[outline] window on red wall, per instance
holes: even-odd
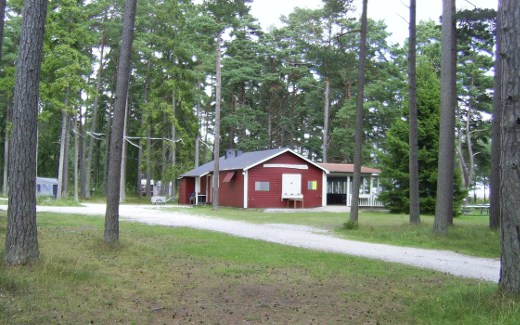
[[[255,182],[255,191],[269,191],[270,189],[270,183],[268,182],[264,182],[259,181]]]
[[[318,182],[314,180],[315,181],[308,181],[308,185],[307,189],[310,190],[317,190],[318,188]]]

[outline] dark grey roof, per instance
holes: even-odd
[[[260,151],[246,152],[236,157],[230,157],[226,158],[225,156],[219,158],[219,171],[234,170],[246,170],[272,158],[273,158],[285,152],[291,152],[296,155],[321,169],[326,170],[322,167],[310,161],[287,148],[279,148],[275,149],[272,149]],[[214,168],[214,162],[212,161],[181,175],[181,177],[200,177],[212,172]]]

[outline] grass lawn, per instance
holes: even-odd
[[[359,218],[359,227],[355,229],[346,229],[343,225],[349,218],[348,213],[319,212],[264,212],[260,210],[249,210],[230,208],[220,208],[219,211],[214,211],[208,206],[177,210],[183,212],[234,220],[241,220],[256,223],[278,223],[307,225],[330,230],[342,237],[355,240],[434,249],[449,250],[473,256],[496,258],[500,257],[499,231],[493,231],[488,227],[489,215],[474,214],[456,217],[453,225],[446,236],[438,236],[433,234],[433,215],[421,215],[422,224],[417,226],[408,225],[408,215],[400,214],[391,214],[386,212],[360,211]]]
[[[148,197],[144,197],[140,198],[133,194],[129,194],[127,193],[125,200],[122,204],[143,205],[147,205],[151,204],[151,198]],[[82,202],[89,203],[94,203],[105,204],[107,200],[106,196],[99,194],[97,195],[92,196],[88,199],[82,199]]]
[[[389,324],[520,324],[520,299],[501,295],[496,284],[458,278],[440,273],[394,264],[335,254],[319,252],[229,236],[217,233],[183,228],[173,228],[122,222],[120,245],[109,245],[102,243],[104,219],[72,215],[38,214],[38,223],[41,258],[35,265],[23,267],[7,267],[0,255],[0,324],[105,324],[112,323],[137,324]],[[4,241],[6,226],[5,212],[0,212],[0,241]]]

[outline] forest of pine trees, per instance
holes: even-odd
[[[249,12],[248,1],[231,1],[229,6],[219,6],[217,1],[167,1],[151,0],[138,2],[126,109],[123,187],[129,194],[143,196],[141,180],[170,182],[195,165],[213,160],[216,76],[216,34],[222,33],[220,151],[231,148],[247,151],[287,146],[313,161],[353,162],[359,56],[360,21],[351,1],[324,1],[322,9],[297,9],[283,17],[281,26],[265,31]],[[99,1],[58,0],[49,2],[40,83],[37,176],[59,178],[60,197],[75,196],[83,198],[106,193],[110,136],[112,132],[124,1]],[[457,76],[456,149],[456,172],[461,176],[461,189],[469,189],[477,182],[488,181],[490,166],[490,148],[494,50],[495,11],[486,9],[457,12],[458,70]],[[362,156],[364,165],[377,167],[390,177],[407,172],[408,155],[393,136],[408,114],[407,44],[389,44],[385,22],[368,19],[367,33]],[[21,23],[22,1],[7,1],[0,80],[0,123],[4,148],[10,135],[15,69]],[[417,24],[417,61],[423,72],[428,70],[428,82],[439,83],[441,75],[441,22],[427,21]],[[419,138],[436,127],[420,117],[439,109],[438,95],[432,94],[438,88],[425,85],[430,91],[418,91]],[[435,172],[436,163],[430,161],[421,171],[423,178]],[[3,187],[6,192],[6,155],[1,155],[0,161],[4,166]],[[423,148],[419,142],[419,153],[438,141],[434,138]],[[388,163],[388,156],[397,156],[403,161]]]

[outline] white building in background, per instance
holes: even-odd
[[[54,178],[50,178],[38,177],[36,179],[36,191],[37,195],[42,196],[51,196],[56,197],[57,193],[58,184],[58,180]]]

